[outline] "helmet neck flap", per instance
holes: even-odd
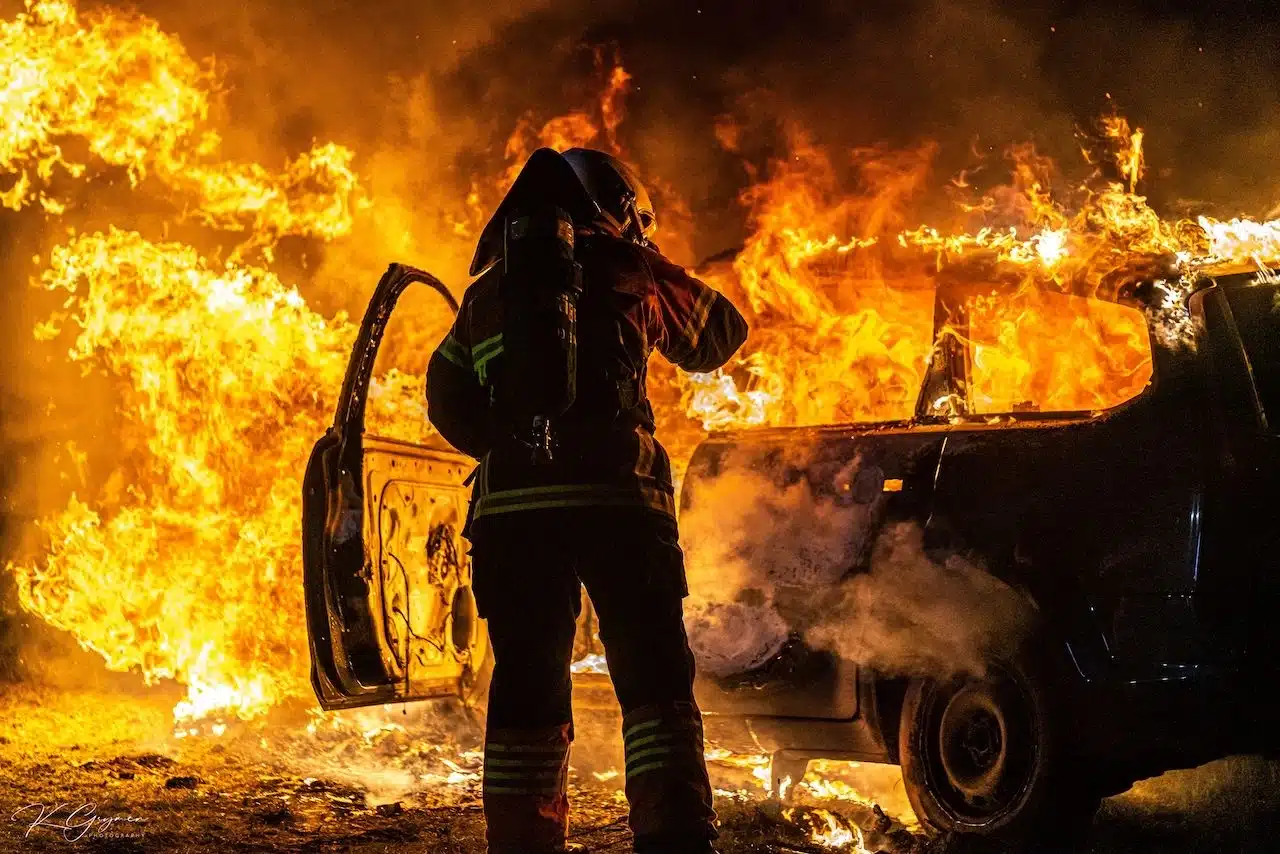
[[[649,195],[633,171],[623,162],[603,152],[581,148],[569,148],[563,154],[548,148],[540,148],[532,154],[481,233],[470,269],[470,275],[478,275],[500,258],[503,250],[504,222],[509,211],[533,203],[554,205],[567,212],[577,227],[601,226],[616,235],[643,243],[656,228],[656,216]]]

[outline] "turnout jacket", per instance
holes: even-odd
[[[675,518],[674,493],[669,456],[654,437],[654,419],[645,391],[647,361],[654,348],[679,367],[690,372],[711,371],[725,364],[746,339],[747,323],[727,298],[650,248],[595,230],[579,232],[575,256],[583,269],[584,293],[578,307],[578,396],[573,408],[552,422],[556,445],[552,462],[534,465],[529,447],[518,441],[496,404],[494,390],[503,380],[504,358],[502,304],[499,293],[500,263],[487,270],[467,289],[454,324],[429,361],[427,384],[428,417],[449,444],[481,462],[474,476],[471,521],[480,524],[485,517],[534,509],[599,506],[635,506]],[[616,382],[616,396],[600,393],[602,387]]]

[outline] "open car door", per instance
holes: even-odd
[[[468,499],[464,483],[472,463],[443,443],[430,447],[364,434],[365,408],[375,360],[388,321],[400,295],[415,282],[433,288],[457,311],[457,303],[436,277],[411,267],[392,263],[369,303],[351,356],[332,426],[314,446],[303,481],[303,551],[304,583],[313,686],[324,710],[453,696],[469,701],[485,692],[492,664],[487,632],[477,615],[471,584],[471,567],[461,535]]]

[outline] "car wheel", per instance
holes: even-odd
[[[959,677],[946,680],[920,679],[910,685],[903,707],[899,739],[900,758],[908,796],[920,822],[936,835],[948,836],[951,850],[978,851],[1069,851],[1085,834],[1100,800],[1086,787],[1072,754],[1061,687],[1052,670],[1030,655],[1016,660],[992,663],[981,677]]]

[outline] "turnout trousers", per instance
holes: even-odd
[[[543,854],[564,851],[568,820],[567,775],[572,726],[570,665],[583,584],[595,608],[610,674],[622,709],[627,795],[636,851],[675,854],[709,852],[715,835],[712,793],[705,765],[701,716],[693,698],[694,663],[683,624],[682,600],[687,590],[675,523],[669,517],[639,508],[579,507],[512,512],[478,520],[471,533],[475,593],[480,614],[487,619],[495,660],[488,705],[483,794],[490,854]]]

